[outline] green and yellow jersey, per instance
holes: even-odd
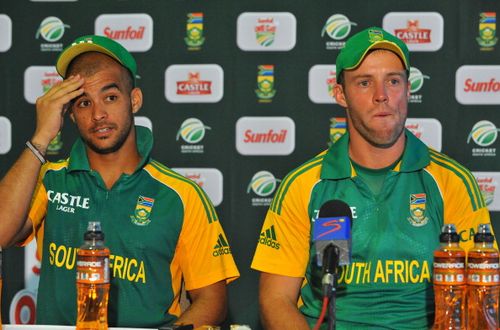
[[[460,235],[462,247],[467,250],[473,245],[473,234],[479,223],[490,223],[490,218],[476,181],[470,172],[455,161],[443,154],[429,148],[406,129],[406,146],[401,159],[386,176],[379,194],[373,194],[366,182],[356,173],[348,155],[349,134],[345,135],[327,150],[289,173],[282,182],[275,196],[265,219],[251,268],[264,272],[294,277],[304,278],[298,304],[300,309],[312,326],[316,322],[321,310],[321,271],[316,262],[316,251],[312,239],[312,225],[322,205],[329,200],[342,200],[350,206],[353,214],[352,237],[352,263],[339,269],[339,281],[336,304],[337,329],[371,328],[424,329],[432,325],[434,317],[434,305],[432,283],[432,270],[433,252],[439,244],[438,238],[442,225],[446,223],[454,223]]]
[[[89,221],[100,221],[105,235],[105,244],[111,250],[110,265],[111,279],[108,316],[110,326],[154,327],[174,321],[181,313],[179,302],[182,282],[187,290],[197,289],[222,280],[228,282],[237,278],[239,274],[232,257],[229,245],[214,208],[207,196],[198,185],[150,158],[153,140],[150,132],[146,128],[136,127],[138,148],[143,160],[132,175],[123,174],[111,189],[107,189],[99,173],[90,169],[83,142],[79,139],[73,147],[69,159],[55,163],[48,163],[42,168],[29,215],[34,227],[31,237],[36,237],[42,265],[37,300],[37,324],[75,324],[76,320],[76,255]]]

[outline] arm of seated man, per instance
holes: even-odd
[[[191,299],[191,304],[175,323],[178,324],[193,324],[195,328],[200,327],[203,325],[218,325],[225,319],[227,311],[227,292],[225,280],[223,280],[198,289],[190,290],[189,295]]]
[[[279,275],[262,272],[260,276],[259,291],[259,300],[261,320],[264,328],[269,330],[276,329],[287,329],[292,330],[309,329],[307,321],[297,308],[297,303],[303,279],[302,278]]]

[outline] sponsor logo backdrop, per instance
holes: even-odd
[[[60,0],[3,1],[0,10],[0,75],[4,78],[0,94],[0,176],[4,175],[23,149],[35,128],[34,102],[60,79],[53,68],[58,52],[78,36],[95,33],[116,39],[133,53],[138,63],[138,85],[143,88],[145,101],[135,123],[151,128],[155,138],[155,158],[195,181],[206,190],[218,210],[242,277],[229,286],[230,307],[227,323],[247,324],[258,330],[257,297],[258,274],[248,268],[258,241],[264,216],[278,186],[288,171],[325,149],[346,130],[345,112],[332,98],[332,89],[336,82],[335,57],[351,35],[371,25],[382,26],[404,39],[411,49],[411,91],[407,127],[426,143],[456,159],[474,172],[490,209],[496,233],[500,233],[500,198],[498,190],[500,167],[498,130],[500,126],[500,50],[496,19],[500,12],[500,2],[483,0],[423,0],[414,4],[393,0],[372,3],[361,0],[345,2],[319,0],[312,2],[286,2],[275,0],[243,2],[223,0],[202,1]],[[2,317],[3,322],[33,323],[40,264],[33,245],[27,248],[9,248],[4,254]],[[49,159],[54,160],[66,157],[78,133],[68,119],[62,131],[51,144]]]

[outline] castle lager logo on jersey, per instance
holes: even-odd
[[[410,200],[409,204],[410,206],[410,217],[407,218],[412,225],[416,227],[420,227],[426,225],[429,220],[425,213],[426,211],[426,193],[419,193],[417,194],[410,194]]]
[[[335,41],[326,41],[326,49],[331,50],[337,50],[343,48],[345,45],[345,40],[349,35],[351,31],[351,26],[355,26],[358,24],[350,21],[344,14],[340,14],[334,14],[328,18],[321,32],[321,37],[324,37],[326,35]]]
[[[213,251],[212,256],[217,257],[231,254],[231,250],[229,245],[225,237],[224,237],[221,232],[218,237],[217,241],[213,249]]]
[[[24,96],[26,101],[32,104],[36,104],[36,99],[41,96],[47,91],[55,84],[63,80],[56,71],[54,66],[30,66],[25,70],[24,75]]]
[[[500,211],[500,196],[497,191],[499,185],[500,179],[500,172],[473,172],[474,177],[475,177],[481,192],[489,211]]]
[[[12,21],[9,16],[4,14],[0,14],[0,52],[7,52],[10,48],[12,44]]]
[[[153,19],[147,14],[142,13],[140,14],[102,14],[97,17],[95,21],[95,34],[105,36],[114,40],[120,43],[130,52],[146,52],[152,47],[153,41]]]
[[[259,102],[263,103],[267,103],[271,102],[277,91],[274,88],[274,65],[258,65],[257,84],[257,88],[255,92],[259,99]]]
[[[268,18],[259,18],[255,27],[255,31],[257,42],[264,47],[268,47],[273,44],[275,38],[276,30],[276,25],[272,16]]]
[[[181,153],[204,153],[204,145],[195,145],[202,141],[205,135],[205,130],[212,129],[208,126],[205,126],[202,121],[196,118],[189,118],[184,120],[179,129],[176,136],[176,140],[179,141],[180,137],[184,141],[190,145],[181,145]]]
[[[221,171],[215,168],[171,168],[175,171],[198,184],[207,194],[213,205],[216,206],[220,205],[223,199],[223,176]]]
[[[500,65],[463,65],[456,71],[455,86],[455,97],[459,103],[468,105],[471,104],[500,104]]]
[[[281,249],[280,248],[280,243],[278,242],[275,230],[274,225],[271,225],[270,227],[262,232],[261,233],[257,244],[261,244],[277,250]]]
[[[332,104],[336,103],[334,96],[334,89],[336,85],[336,70],[335,65],[313,65],[309,71],[308,78],[308,95],[310,100],[315,103],[324,104]]]
[[[136,207],[133,215],[130,216],[132,223],[133,223],[139,226],[146,226],[151,222],[150,217],[153,206],[155,199],[140,195],[137,200]]]
[[[177,95],[212,95],[212,82],[207,80],[200,79],[200,72],[189,72],[188,75],[187,80],[183,81],[177,81]]]
[[[240,49],[246,51],[286,51],[290,50],[295,46],[296,40],[296,19],[293,14],[286,12],[245,12],[240,14],[237,20],[237,44]]]
[[[383,28],[398,37],[406,43],[410,51],[437,51],[442,47],[444,38],[444,20],[441,14],[434,12],[390,12],[383,17]]]
[[[66,28],[70,28],[70,26],[63,23],[58,17],[50,16],[43,19],[36,33],[36,39],[42,38],[49,43],[43,43],[39,46],[41,51],[53,51],[60,52],[63,48],[63,43],[55,43],[63,37]]]
[[[481,48],[479,48],[483,51],[490,51],[494,50],[494,46],[498,43],[498,39],[496,36],[496,12],[483,12],[478,16],[480,16],[479,23],[479,35],[476,39]]]
[[[190,50],[194,51],[196,50],[200,50],[205,41],[205,37],[203,35],[203,12],[197,12],[195,13],[187,13],[186,36],[184,39],[189,51]]]
[[[347,131],[347,125],[346,118],[344,117],[334,117],[330,118],[330,133],[329,131],[330,140],[329,145],[330,145],[336,142]]]
[[[236,124],[236,148],[239,153],[245,155],[287,155],[293,152],[295,145],[295,123],[290,117],[241,117]]]
[[[0,155],[5,154],[6,154],[10,151],[12,142],[12,126],[10,121],[7,117],[1,116],[0,117]]]
[[[440,152],[442,148],[442,126],[439,120],[432,118],[407,118],[405,125],[405,127],[409,130],[418,138],[427,145]]]
[[[213,64],[191,64],[187,65],[170,65],[165,72],[165,96],[169,102],[176,103],[215,103],[220,101],[223,96],[223,70],[219,65]]]
[[[410,84],[410,98],[409,102],[412,103],[422,103],[422,95],[420,94],[415,94],[419,91],[420,91],[424,84],[424,79],[430,79],[430,77],[426,75],[423,74],[419,69],[415,67],[411,67],[410,70],[409,80]]]
[[[72,195],[66,192],[58,192],[51,190],[47,190],[47,198],[50,203],[55,205],[55,210],[58,211],[68,213],[74,213],[78,209],[84,209],[86,210],[90,208],[90,198],[77,195]]]
[[[483,148],[472,148],[472,156],[496,156],[496,148],[489,147],[497,140],[498,134],[499,129],[491,122],[487,120],[481,120],[474,125],[467,139],[467,145],[472,141],[476,144]]]

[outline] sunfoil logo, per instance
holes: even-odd
[[[63,23],[58,17],[51,16],[47,17],[42,21],[36,34],[36,38],[39,39],[40,35],[45,40],[49,42],[55,42],[61,39],[64,35],[65,29],[71,27],[68,25]]]
[[[259,171],[253,176],[249,185],[247,189],[247,193],[251,193],[249,192],[252,191],[257,195],[261,197],[266,197],[271,195],[276,189],[277,185],[281,180],[276,179],[273,174],[267,171]]]
[[[424,79],[430,79],[430,77],[426,75],[423,74],[419,69],[415,67],[411,67],[410,70],[409,83],[410,81],[410,91],[411,93],[415,93],[417,92],[423,87],[424,83]]]
[[[178,141],[180,137],[186,142],[190,144],[194,144],[200,142],[204,138],[206,129],[212,129],[209,127],[204,125],[202,121],[196,118],[188,118],[182,123],[180,128],[177,133],[176,140]]]
[[[499,129],[491,122],[486,120],[483,120],[476,123],[473,127],[467,139],[467,143],[470,143],[471,138],[477,145],[483,147],[487,147],[491,145],[497,140],[498,134]]]
[[[351,22],[345,15],[341,14],[335,14],[330,16],[325,24],[321,33],[322,38],[326,33],[332,40],[342,40],[346,38],[349,34],[351,30],[351,26],[355,25],[356,27],[357,23]]]

